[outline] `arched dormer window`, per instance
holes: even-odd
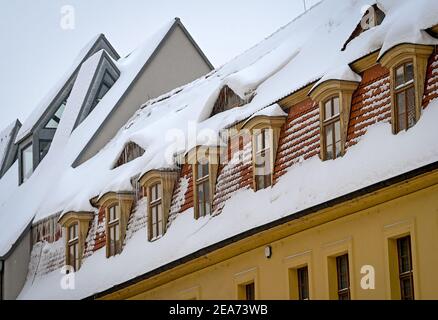
[[[221,155],[223,155],[224,149],[217,147],[197,146],[189,151],[187,154],[187,163],[192,166],[193,178],[194,215],[195,219],[210,215],[213,210],[213,200],[219,164],[221,160]]]
[[[145,150],[137,144],[133,142],[128,142],[124,147],[117,160],[114,166],[114,168],[120,167],[121,166],[137,158],[142,156],[145,152]]]
[[[252,138],[253,178],[253,187],[255,191],[267,188],[273,185],[273,174],[281,128],[285,121],[287,114],[283,111],[279,105],[275,104],[268,107],[256,114],[244,123],[241,129],[242,134],[245,130],[249,130]]]
[[[64,228],[64,235],[66,240],[65,245],[65,262],[66,266],[70,266],[74,271],[78,271],[81,265],[84,252],[85,240],[89,229],[90,223],[94,216],[94,212],[76,212],[70,211],[61,215],[58,221],[60,225]]]
[[[166,233],[167,224],[174,187],[176,181],[178,176],[177,172],[168,170],[164,171],[156,170],[151,170],[142,175],[139,180],[141,187],[146,191],[147,203],[147,216],[148,226],[147,230],[148,234],[148,240],[153,241],[158,239]]]
[[[323,161],[328,160],[335,159],[345,154],[345,146],[347,138],[348,126],[350,115],[352,97],[359,84],[357,81],[335,80],[328,80],[322,82],[313,88],[309,94],[312,99],[319,104],[320,114],[320,140],[321,152],[320,156]]]
[[[433,46],[410,44],[402,44],[392,48],[383,54],[379,60],[380,64],[390,70],[391,83],[392,119],[392,128],[394,135],[403,130],[407,130],[420,120],[422,103],[425,87],[425,83],[428,60],[434,50]]]
[[[96,206],[105,210],[105,217],[106,225],[105,223],[106,245],[106,254],[107,258],[118,254],[122,251],[123,240],[124,240],[129,219],[134,201],[134,194],[131,192],[107,192],[95,201]]]

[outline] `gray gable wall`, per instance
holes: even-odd
[[[9,140],[8,145],[6,149],[4,154],[3,159],[0,159],[0,179],[6,173],[13,164],[17,158],[17,151],[18,147],[14,142],[21,126],[21,122],[17,119],[11,133],[11,136]]]
[[[118,102],[73,164],[74,167],[78,166],[92,157],[100,151],[115,135],[120,128],[127,122],[143,103],[175,88],[190,82],[201,76],[206,74],[214,68],[190,36],[180,21],[176,19],[174,24],[126,92]]]

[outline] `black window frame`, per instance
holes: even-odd
[[[400,288],[400,296],[401,300],[414,300],[415,298],[414,287],[413,270],[412,251],[412,247],[411,236],[407,235],[396,240],[397,248],[398,275]],[[407,241],[407,254],[403,257],[401,253],[402,244],[400,243],[403,241]],[[407,296],[404,287],[405,280],[409,280],[411,293],[409,296]],[[407,259],[409,270],[404,270],[404,266],[403,261],[404,258],[408,258]]]
[[[349,265],[349,257],[348,253],[344,254],[343,254],[336,257],[336,264],[337,286],[337,290],[338,300],[350,300],[351,298],[350,287],[351,283]],[[343,276],[345,276],[346,283],[347,285],[346,287],[342,286],[343,281]],[[343,269],[341,263],[346,263]],[[345,270],[345,274],[343,274],[343,270]]]

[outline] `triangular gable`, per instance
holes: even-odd
[[[385,17],[385,13],[379,8],[377,4],[373,4],[375,5],[369,7],[367,11],[364,14],[361,20],[342,48],[342,51],[344,51],[349,43],[363,33],[372,28],[381,24]]]
[[[137,158],[142,156],[145,152],[145,150],[137,144],[133,142],[128,142],[124,147],[122,151],[118,157],[113,168],[116,168],[121,166]]]
[[[211,116],[236,107],[239,107],[249,102],[248,99],[243,99],[238,96],[232,89],[225,85],[221,90],[212,110]]]

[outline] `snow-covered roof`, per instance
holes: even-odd
[[[437,40],[422,31],[438,23],[438,7],[435,0],[382,0],[377,2],[387,16],[382,24],[363,33],[349,43],[344,52],[340,50],[362,17],[362,7],[376,2],[372,0],[345,1],[325,0],[260,43],[211,73],[165,95],[146,103],[98,154],[74,170],[70,165],[76,155],[104,118],[118,96],[129,82],[138,66],[147,56],[154,41],[159,41],[159,32],[142,47],[116,63],[122,72],[120,78],[94,111],[70,136],[66,136],[68,125],[64,115],[48,155],[19,192],[3,205],[1,212],[16,212],[16,218],[8,220],[0,216],[0,254],[7,249],[25,223],[35,215],[36,221],[56,212],[79,211],[92,211],[90,199],[110,191],[132,191],[131,178],[150,170],[175,167],[171,155],[189,150],[192,145],[175,145],[175,137],[182,135],[186,137],[194,127],[199,135],[217,135],[220,130],[233,124],[247,119],[269,106],[274,105],[280,99],[316,81],[353,76],[344,68],[354,61],[383,47],[382,52],[400,43],[438,44]],[[20,298],[81,298],[103,290],[168,263],[209,245],[255,227],[432,162],[438,161],[438,142],[433,138],[437,135],[438,105],[435,101],[414,128],[405,133],[393,136],[388,124],[379,124],[370,129],[358,145],[351,147],[345,157],[334,161],[322,162],[316,157],[290,169],[272,189],[259,191],[256,195],[249,190],[240,191],[226,203],[221,215],[193,220],[191,214],[179,215],[163,238],[153,243],[147,241],[145,232],[138,232],[127,242],[122,254],[107,260],[102,249],[86,259],[76,276],[76,290],[61,290],[58,285],[60,274],[54,272],[27,285]],[[242,97],[251,92],[255,96],[247,105],[222,112],[209,118],[216,98],[225,84]],[[134,141],[146,151],[142,156],[113,170],[114,160],[128,141]],[[103,272],[96,272],[105,264],[112,264]],[[243,202],[249,205],[242,209]]]
[[[88,89],[87,84],[90,80],[90,74],[94,72],[97,61],[101,52],[97,52],[81,65],[78,76],[81,80],[75,82],[49,151],[46,156],[27,182],[17,187],[16,182],[11,179],[0,179],[0,189],[5,185],[9,185],[11,189],[17,190],[8,196],[0,197],[0,257],[7,253],[21,234],[36,215],[37,219],[62,211],[66,201],[77,197],[71,191],[80,189],[84,182],[71,166],[73,162],[127,89],[175,22],[173,18],[149,37],[139,47],[126,57],[114,62],[120,71],[120,77],[87,118],[73,131],[74,125],[80,111],[82,98]],[[50,203],[48,208],[43,208],[45,200],[58,198],[56,187],[67,183],[73,188],[64,190],[70,195],[57,203]],[[11,219],[10,212],[15,212],[14,219]],[[82,206],[84,202],[78,202],[78,206]]]
[[[220,215],[214,217],[208,216],[193,220],[193,208],[177,216],[164,236],[159,241],[148,242],[146,231],[137,232],[126,242],[122,254],[106,259],[105,250],[99,250],[85,259],[79,271],[75,273],[75,290],[62,290],[59,285],[62,275],[59,270],[27,282],[18,299],[81,299],[102,291],[158,268],[218,242],[295,213],[417,168],[438,161],[438,125],[438,100],[435,100],[426,110],[418,124],[407,132],[396,135],[390,134],[391,128],[390,123],[380,123],[370,128],[359,144],[350,148],[345,156],[335,161],[321,162],[317,156],[291,168],[272,189],[259,190],[256,194],[250,189],[240,190],[226,204]],[[144,202],[136,210],[142,214],[147,211]]]

